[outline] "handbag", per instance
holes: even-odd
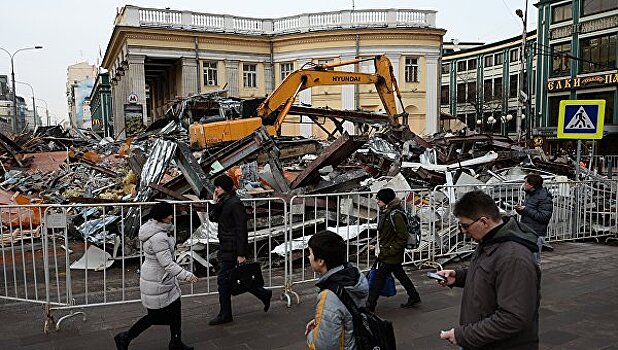
[[[397,294],[397,290],[396,290],[394,278],[390,272],[386,277],[383,288],[380,293],[380,296],[389,297],[393,296]],[[376,260],[373,265],[371,269],[367,272],[367,276],[368,282],[370,289],[375,283],[376,278],[378,269],[377,270],[377,265],[378,261]]]
[[[231,287],[231,295],[235,296],[236,295],[242,294],[254,288],[259,288],[265,286],[260,264],[257,262],[252,262],[239,265],[229,271],[229,279]]]

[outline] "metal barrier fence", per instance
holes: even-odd
[[[64,319],[84,313],[74,310],[97,306],[140,302],[139,281],[139,269],[144,257],[142,244],[136,239],[138,229],[145,220],[149,207],[155,203],[105,204],[0,207],[2,242],[2,251],[0,299],[41,303],[47,305],[46,333],[53,325],[57,330]],[[207,295],[217,293],[216,279],[211,266],[212,256],[218,243],[216,225],[208,221],[208,202],[174,202],[174,229],[173,234],[177,241],[177,262],[192,272],[200,268],[200,283],[181,285],[183,297]],[[249,240],[253,258],[262,264],[266,287],[284,290],[288,279],[285,264],[275,262],[269,253],[273,247],[285,241],[287,232],[287,203],[281,198],[260,198],[243,200],[248,210]],[[137,216],[138,227],[126,227],[125,222],[130,221],[129,212]],[[53,311],[67,310],[71,313],[55,321]],[[71,214],[73,221],[66,218]]]
[[[380,212],[375,197],[375,192],[350,192],[346,193],[316,194],[312,195],[298,195],[290,198],[290,249],[288,249],[287,263],[292,285],[312,281],[317,278],[304,254],[309,238],[316,232],[327,229],[340,235],[345,240],[348,259],[362,270],[368,270],[375,260],[375,252],[372,248],[378,244],[377,223],[380,218]],[[420,214],[429,209],[428,198],[430,191],[424,189],[408,191],[398,191],[398,197],[403,198],[402,205],[405,209]],[[424,234],[418,249],[406,251],[404,263],[420,265],[424,262],[431,260],[431,248],[430,235]],[[421,219],[421,226],[429,229],[428,215],[419,215]]]
[[[547,231],[546,242],[567,241],[614,236],[618,233],[618,182],[614,180],[563,182],[546,182],[542,185],[553,195],[553,213]],[[437,186],[432,193],[431,211],[438,217],[433,221],[431,233],[435,235],[433,255],[434,261],[439,264],[441,260],[446,261],[472,252],[477,244],[469,238],[464,236],[458,229],[456,219],[452,213],[452,207],[457,199],[463,194],[474,189],[479,189],[490,195],[496,202],[504,215],[512,216],[517,214],[514,210],[515,205],[524,201],[525,194],[520,184],[501,183],[492,185]]]
[[[57,330],[65,318],[83,314],[80,309],[104,305],[139,302],[139,270],[143,257],[142,245],[135,239],[139,227],[147,218],[148,209],[153,203],[112,204],[0,206],[1,234],[0,300],[40,303],[47,306],[46,333],[53,325]],[[380,243],[377,228],[380,212],[373,191],[293,196],[289,201],[279,198],[243,199],[249,213],[248,222],[252,259],[261,262],[267,288],[279,289],[288,307],[300,300],[293,287],[317,279],[311,268],[306,248],[309,237],[320,230],[329,229],[345,238],[349,260],[363,270],[369,269],[375,259],[373,247]],[[433,190],[419,189],[398,193],[405,208],[419,215],[423,237],[418,248],[406,251],[404,264],[439,267],[443,263],[470,253],[476,244],[461,233],[452,212],[453,203],[465,192],[478,188],[491,195],[505,214],[514,214],[514,205],[525,200],[521,184],[501,184],[494,185],[462,186],[438,186]],[[545,187],[553,194],[554,212],[548,229],[547,242],[614,236],[618,233],[618,181],[592,181],[544,183]],[[174,202],[174,234],[177,240],[177,262],[202,277],[197,284],[182,284],[183,297],[216,294],[216,280],[212,266],[217,246],[216,225],[208,221],[208,202]],[[55,320],[53,312],[68,311],[67,315]],[[125,227],[126,222],[140,223],[134,227]]]

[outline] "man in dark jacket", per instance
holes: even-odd
[[[459,229],[478,243],[468,268],[460,270],[442,270],[437,273],[447,278],[441,285],[463,287],[459,326],[441,333],[441,338],[465,349],[538,349],[538,316],[540,297],[540,269],[534,260],[533,253],[537,251],[536,234],[528,227],[519,223],[513,218],[502,218],[496,205],[492,198],[481,191],[467,192],[455,205],[454,214],[459,220]]]
[[[553,198],[547,189],[543,187],[543,181],[542,177],[536,174],[530,174],[525,177],[523,188],[526,193],[523,205],[518,205],[514,208],[521,217],[520,222],[532,228],[537,235],[537,244],[539,249],[535,256],[536,262],[540,265],[541,251],[544,243],[548,225],[551,219],[553,211]]]
[[[218,233],[219,245],[218,258],[220,267],[217,278],[220,308],[219,314],[209,322],[209,325],[217,325],[232,322],[231,291],[231,285],[229,279],[229,272],[237,266],[244,263],[249,250],[246,213],[244,205],[235,193],[233,180],[228,175],[221,175],[214,180],[215,189],[213,197],[215,203],[209,214],[209,221],[218,223]],[[268,311],[273,291],[261,287],[248,291],[264,302],[264,312]]]
[[[371,311],[375,311],[378,299],[386,281],[387,276],[392,273],[404,287],[408,295],[408,301],[400,306],[403,308],[408,308],[421,301],[420,297],[413,283],[403,269],[402,265],[405,247],[408,239],[407,221],[405,214],[402,210],[400,200],[392,189],[388,188],[384,188],[377,192],[377,203],[380,209],[380,219],[378,223],[379,243],[378,266],[374,283],[371,284],[367,304],[367,309]]]

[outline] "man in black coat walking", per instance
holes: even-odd
[[[209,322],[209,325],[218,325],[233,321],[231,301],[231,285],[229,278],[230,271],[239,265],[244,264],[249,250],[246,213],[245,208],[240,199],[236,194],[232,178],[224,174],[214,180],[215,189],[213,197],[215,203],[209,214],[209,221],[218,223],[218,237],[220,245],[218,253],[218,259],[221,265],[217,277],[220,308],[219,314]],[[273,291],[260,287],[248,291],[264,302],[264,312],[268,311]]]

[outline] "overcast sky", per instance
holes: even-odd
[[[169,7],[173,9],[256,17],[279,17],[304,13],[351,9],[353,0],[316,0],[310,1],[254,0],[201,1],[177,0],[172,1],[152,0],[135,0],[131,2],[114,0],[20,0],[14,1],[4,0],[0,14],[0,47],[12,52],[23,47],[42,45],[42,50],[19,52],[15,57],[15,68],[16,80],[30,83],[35,88],[35,97],[46,101],[52,114],[61,119],[66,119],[67,111],[66,93],[67,66],[83,61],[93,64],[97,63],[99,48],[105,50],[110,37],[117,8],[127,4],[145,7],[162,8]],[[445,40],[456,38],[462,41],[479,41],[488,43],[519,35],[522,29],[521,21],[515,14],[515,9],[524,7],[524,0],[354,0],[355,9],[401,8],[437,10],[437,26],[447,30]],[[529,0],[528,30],[535,29],[537,24],[536,0]],[[10,60],[6,53],[0,51],[0,75],[10,75]],[[16,87],[18,94],[31,101],[32,95],[29,87],[18,83]],[[45,105],[38,100],[36,105]]]

